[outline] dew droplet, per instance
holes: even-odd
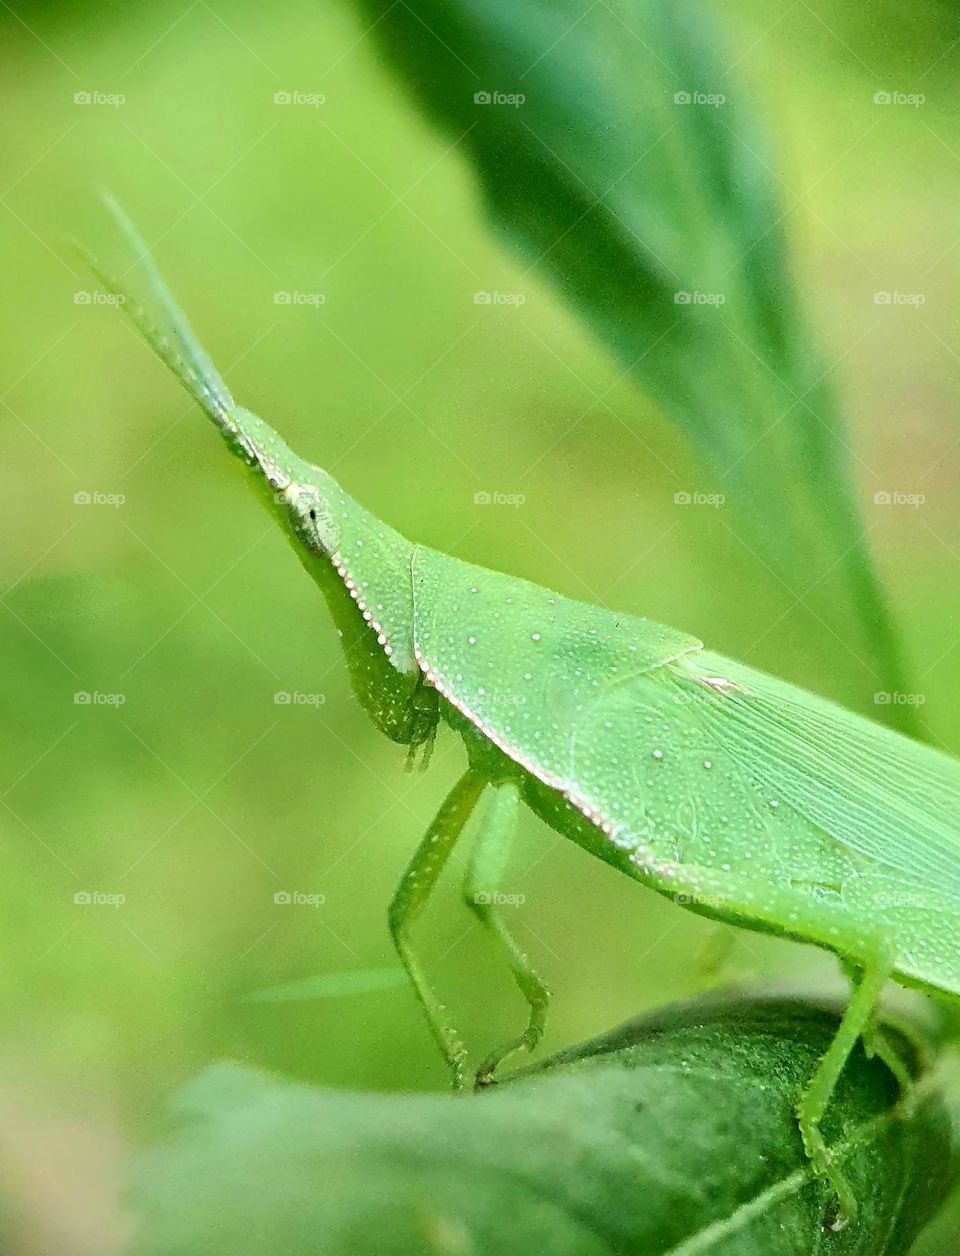
[[[703,763],[704,768],[708,770],[713,767],[712,761],[708,760],[704,760]]]
[[[536,641],[541,641],[541,635],[538,631],[531,634],[531,640]]]
[[[475,635],[470,635],[467,639],[467,643],[472,646],[472,645],[476,644],[477,639]]]
[[[663,756],[663,751],[660,749],[655,749],[652,753],[654,758],[658,760],[662,760]]]

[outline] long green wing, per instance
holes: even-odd
[[[713,742],[736,748],[746,769],[766,793],[833,838],[850,852],[901,872],[912,882],[960,894],[960,761],[807,692],[725,658],[705,651],[696,663],[732,683],[711,695],[713,699],[693,706]],[[685,693],[700,682],[689,678],[690,669],[681,665],[677,670],[686,673]]]
[[[869,871],[960,899],[960,762],[816,696],[701,648],[696,639],[649,622],[571,601],[535,586],[418,548],[414,558],[415,640],[420,663],[442,691],[487,737],[542,780],[564,793],[620,845],[648,866],[686,864],[806,888],[823,900],[842,895],[845,883]]]

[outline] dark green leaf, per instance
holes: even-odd
[[[897,1102],[896,1085],[884,1066],[856,1052],[825,1128],[861,1201],[860,1219],[838,1234],[829,1230],[833,1199],[805,1162],[793,1116],[797,1093],[831,1039],[837,1016],[822,1006],[785,1001],[740,1000],[679,1007],[632,1023],[476,1096],[378,1095],[320,1091],[226,1064],[211,1069],[186,1088],[177,1104],[175,1128],[140,1164],[134,1202],[142,1223],[135,1256],[308,1256],[413,1256],[428,1252],[470,1256],[642,1254],[646,1256],[810,1256],[889,1256],[903,1252],[937,1207],[956,1172],[952,1121],[932,1085],[923,1082],[914,1111]]]
[[[357,0],[378,42],[399,68],[429,116],[470,155],[494,223],[512,243],[529,269],[540,269],[696,444],[715,478],[744,512],[750,544],[798,599],[810,596],[819,613],[845,636],[861,633],[880,664],[886,688],[907,692],[897,638],[866,544],[848,470],[846,437],[824,361],[811,342],[790,274],[779,184],[761,116],[746,95],[701,5],[680,0],[435,0]],[[915,727],[914,710],[890,706],[888,718]]]

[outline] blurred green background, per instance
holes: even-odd
[[[524,275],[491,236],[462,156],[423,122],[348,5],[196,3],[4,7],[2,244],[5,260],[0,430],[6,474],[0,627],[5,668],[2,797],[2,1160],[22,1217],[12,1225],[22,1252],[59,1250],[57,1225],[68,1224],[74,1253],[106,1251],[124,1226],[114,1199],[124,1144],[138,1135],[170,1088],[209,1059],[229,1056],[337,1087],[440,1088],[444,1071],[408,989],[286,1006],[242,1004],[244,992],[304,976],[391,964],[385,909],[407,857],[463,763],[458,743],[443,734],[429,774],[405,776],[402,751],[379,737],[353,702],[324,604],[192,405],[109,306],[80,297],[95,287],[65,242],[77,236],[111,259],[112,238],[96,189],[106,184],[132,213],[234,393],[399,530],[453,554],[692,631],[720,650],[843,699],[862,665],[840,640],[824,653],[821,626],[756,561],[730,511],[674,506],[678,490],[711,490],[696,456],[548,286]],[[776,143],[797,277],[847,407],[865,523],[908,642],[925,727],[936,743],[960,751],[957,603],[960,356],[957,347],[960,17],[948,4],[849,6],[734,0],[721,13],[732,74],[747,81]],[[510,919],[555,994],[546,1048],[589,1036],[649,1006],[699,990],[714,928],[646,892],[526,817],[504,889],[525,899]],[[461,855],[417,934],[444,998],[477,1054],[518,1028],[523,1006],[456,894]],[[747,982],[832,982],[832,961],[794,945],[738,933],[727,974]],[[924,94],[923,108],[874,106],[877,90]],[[523,306],[476,306],[478,289],[524,293]],[[877,307],[876,290],[922,293],[922,306]],[[876,491],[924,495],[922,506],[874,507]],[[313,705],[276,705],[277,690],[324,696]],[[523,495],[522,506],[476,504],[481,492]],[[321,906],[274,903],[282,891],[324,897]],[[324,96],[323,104],[275,104],[276,92]],[[277,292],[323,295],[283,305]]]

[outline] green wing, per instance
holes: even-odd
[[[691,704],[712,743],[735,749],[743,765],[764,793],[831,837],[850,853],[883,865],[932,888],[960,894],[960,761],[798,688],[706,651],[696,663],[708,674],[727,679],[731,685],[706,694],[711,700]],[[677,667],[686,694],[704,691],[688,666]]]
[[[906,888],[926,886],[933,902],[937,893],[960,898],[960,762],[798,688],[707,651],[672,661],[658,671],[609,685],[579,720],[573,735],[573,774],[587,809],[612,821],[611,836],[649,866],[664,861],[750,876],[758,884],[803,887],[823,901],[849,892],[857,878],[873,871]]]

